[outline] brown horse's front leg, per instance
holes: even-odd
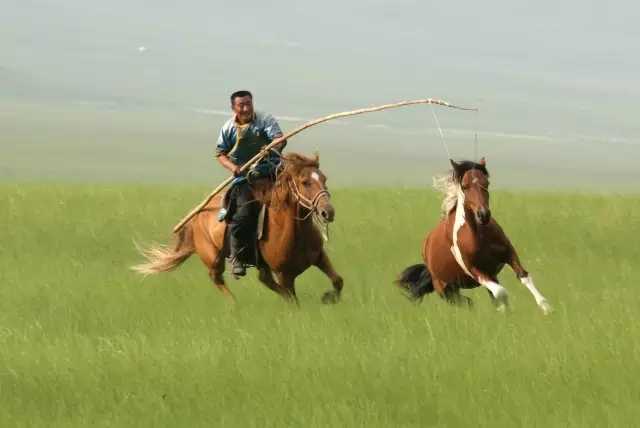
[[[316,261],[315,266],[328,276],[332,283],[334,289],[324,293],[322,297],[322,302],[326,304],[333,303],[337,303],[340,299],[341,292],[343,287],[343,279],[334,269],[328,256],[324,250],[322,250],[317,262]]]
[[[507,262],[523,285],[530,291],[538,305],[545,315],[552,312],[552,308],[545,298],[535,286],[532,278],[526,270],[524,269],[515,249],[511,248],[511,250],[508,262]]]
[[[283,297],[288,298],[289,296],[287,291],[274,280],[271,269],[267,266],[261,266],[259,269],[259,274],[258,278],[260,281],[262,283],[270,289]]]
[[[289,273],[281,273],[276,273],[278,283],[282,289],[282,295],[287,299],[294,302],[299,305],[295,289],[295,277],[297,276]]]

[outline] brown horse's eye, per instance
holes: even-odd
[[[302,183],[302,185],[306,187],[310,186],[311,182],[308,180],[303,180]]]

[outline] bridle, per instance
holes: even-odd
[[[487,193],[488,195],[489,191],[489,190],[488,186],[483,186],[482,184],[478,183],[477,177],[473,177],[471,185],[466,186],[462,186],[461,182],[463,181],[464,176],[460,179],[460,183],[458,185],[459,188],[466,200],[466,192],[473,186],[474,186]]]
[[[293,178],[288,180],[290,190],[295,197],[297,204],[308,210],[308,213],[302,218],[299,220],[305,220],[315,212],[316,212],[319,202],[323,197],[330,198],[330,193],[328,190],[324,189],[319,190],[311,199],[308,198],[301,193],[297,184]]]
[[[489,191],[488,186],[484,186],[478,183],[477,182],[477,177],[474,177],[472,181],[472,184],[487,192]],[[464,192],[465,191],[467,190],[472,186],[463,186],[460,184],[460,186]],[[460,183],[461,183],[464,178],[464,176],[460,178]],[[471,169],[469,172],[472,171]]]

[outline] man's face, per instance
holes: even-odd
[[[246,96],[242,97],[236,97],[233,102],[232,107],[233,110],[239,123],[243,124],[251,122],[253,118],[254,112],[252,98],[251,96]]]

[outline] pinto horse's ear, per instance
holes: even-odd
[[[479,164],[483,166],[486,166],[486,161],[485,157],[483,157],[479,160]]]
[[[456,180],[460,180],[462,177],[462,165],[456,162],[452,159],[450,159],[450,163],[451,163],[453,169],[454,177]]]

